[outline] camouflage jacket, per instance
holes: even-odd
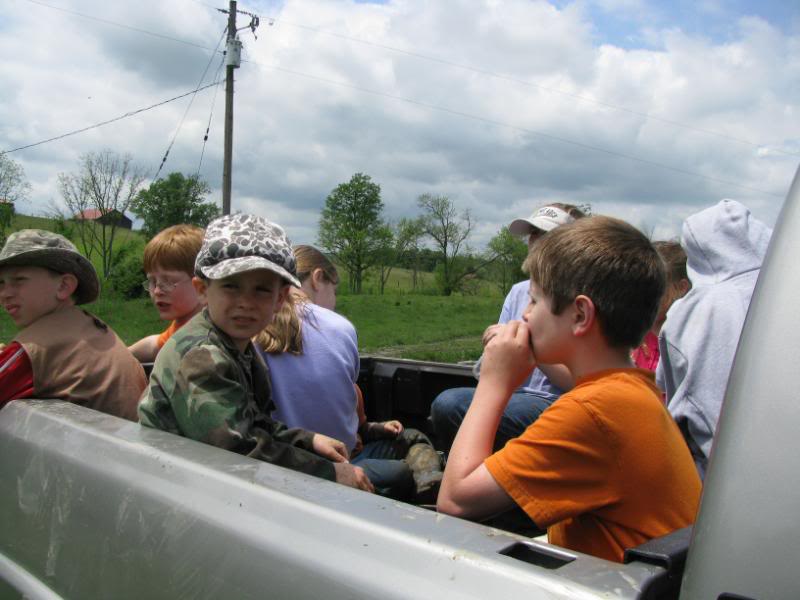
[[[138,409],[141,424],[187,437],[285,467],[335,481],[335,471],[331,462],[311,452],[313,433],[300,429],[289,429],[269,416],[274,408],[271,398],[268,369],[251,344],[243,353],[236,348],[230,338],[213,324],[204,310],[176,332],[158,353],[148,386],[140,401]]]

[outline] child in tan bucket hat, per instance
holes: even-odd
[[[29,398],[61,399],[135,421],[137,400],[147,383],[143,369],[114,332],[105,323],[75,305],[94,302],[99,292],[98,277],[92,264],[63,236],[45,230],[27,229],[12,234],[0,252],[0,303],[20,331],[0,353],[0,407],[10,400]]]

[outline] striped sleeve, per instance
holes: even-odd
[[[12,342],[0,351],[0,408],[12,400],[32,397],[34,395],[33,372],[30,360],[24,348],[17,342]]]

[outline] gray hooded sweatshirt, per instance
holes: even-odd
[[[656,373],[656,382],[666,394],[668,409],[678,424],[691,451],[700,475],[704,477],[723,398],[735,352],[760,268],[771,236],[772,230],[753,217],[747,208],[735,201],[724,200],[719,203],[687,218],[683,226],[681,244],[687,253],[687,271],[693,287],[686,296],[672,304],[659,337],[660,358]]]

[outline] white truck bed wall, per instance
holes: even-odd
[[[637,563],[621,565],[535,542],[476,524],[361,492],[67,403],[46,401],[12,401],[0,414],[0,598],[263,598],[550,598],[635,598],[664,572],[660,567]],[[499,553],[517,543],[517,555],[530,554],[538,565]]]
[[[798,378],[800,367],[800,200],[800,173],[799,169],[776,226],[745,322],[727,388],[685,572],[681,598],[704,600],[732,593],[734,598],[782,599],[800,599],[800,483],[800,396]]]

